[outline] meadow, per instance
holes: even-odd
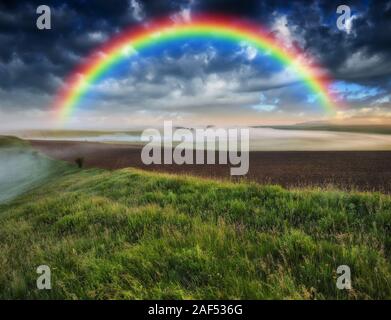
[[[391,299],[391,197],[380,193],[345,192],[337,190],[307,189],[287,189],[277,186],[245,182],[232,182],[152,172],[130,168],[118,170],[80,169],[73,165],[50,159],[52,174],[28,191],[0,205],[0,299],[57,299]],[[44,264],[50,266],[52,273],[52,290],[36,290],[37,266]],[[338,265],[349,265],[352,273],[352,290],[339,290],[336,286]]]

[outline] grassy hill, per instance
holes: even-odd
[[[238,184],[152,173],[131,169],[114,171],[94,170],[76,170],[72,168],[11,202],[0,206],[0,298],[131,299],[208,298],[212,299],[269,298],[326,299],[391,298],[391,197],[379,194],[365,194],[315,190],[288,191],[280,187],[244,183]],[[336,289],[337,267],[344,264],[351,267],[353,290],[343,291]],[[50,266],[52,274],[52,290],[36,290],[37,266],[44,264]]]
[[[18,138],[11,136],[0,136],[0,148],[11,147],[27,147],[28,145],[28,143]]]

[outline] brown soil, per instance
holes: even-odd
[[[330,185],[345,189],[354,189],[366,191],[378,191],[391,193],[391,152],[387,151],[293,151],[261,152],[255,151],[250,153],[250,164],[249,171],[245,178],[254,181],[271,184],[279,184],[286,187],[298,187],[315,186],[326,187]],[[230,175],[230,165],[154,165],[146,166],[141,161],[141,150],[139,146],[86,142],[52,141],[40,141],[34,140],[30,142],[33,147],[53,158],[64,160],[74,163],[77,158],[84,158],[84,167],[96,167],[110,169],[116,169],[128,167],[136,167],[151,170],[155,170],[174,173],[197,175],[207,177],[233,179]]]

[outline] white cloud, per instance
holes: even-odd
[[[276,18],[275,18],[271,28],[274,33],[276,37],[282,44],[288,48],[292,48],[296,42],[301,46],[305,45],[304,44],[304,39],[300,32],[299,28],[295,25],[289,24],[288,19],[286,15],[276,15]]]
[[[262,111],[269,112],[274,111],[277,107],[275,105],[265,104],[260,104],[252,106],[253,109],[258,111]]]
[[[338,73],[344,75],[345,78],[355,78],[376,76],[386,74],[391,71],[391,63],[379,54],[374,54],[370,55],[362,50],[352,53],[350,56],[342,65],[338,70]]]
[[[256,58],[258,54],[258,50],[256,48],[245,42],[241,42],[240,45],[241,48],[238,54],[241,55],[245,56],[247,60],[251,61],[255,59]]]
[[[187,22],[191,21],[191,9],[189,8],[185,8],[181,10],[180,15],[185,22]]]
[[[135,20],[140,21],[144,19],[145,18],[145,14],[142,7],[141,3],[136,0],[130,0],[129,5],[132,15]]]
[[[372,105],[378,105],[387,104],[391,102],[391,95],[387,95],[377,99],[370,104]]]
[[[171,19],[176,22],[190,22],[192,18],[192,7],[195,2],[194,0],[190,0],[187,5],[182,6],[178,13],[171,15]]]
[[[251,106],[251,108],[257,111],[264,112],[270,112],[276,110],[278,107],[279,99],[277,98],[271,99],[267,98],[265,94],[261,93],[260,96],[260,100],[259,104],[258,104]]]
[[[269,75],[261,76],[263,75],[253,76],[246,74],[249,76],[247,79],[245,74],[243,77],[248,88],[250,88],[253,90],[262,90],[276,88],[280,87],[284,87],[297,82],[301,80],[299,76],[295,70],[290,67],[288,67],[280,71]]]
[[[353,53],[347,61],[346,60],[345,67],[347,69],[365,69],[370,68],[374,66],[379,63],[380,57],[377,55],[370,56],[366,56],[362,51],[358,51],[358,52]]]
[[[105,42],[103,41],[107,40],[107,35],[100,31],[95,31],[97,32],[91,32],[87,34],[87,36],[90,41],[97,42]]]

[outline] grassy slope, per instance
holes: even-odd
[[[38,186],[44,182],[71,170],[70,165],[59,161],[55,161],[39,153],[30,147],[27,142],[14,137],[6,136],[0,136],[0,203],[7,201],[33,188]]]
[[[28,143],[22,140],[12,136],[1,136],[0,134],[0,147],[24,147],[28,146]]]
[[[379,194],[350,194],[334,191],[289,191],[273,186],[264,187],[254,184],[234,184],[144,172],[132,169],[115,171],[87,170],[66,174],[0,208],[0,298],[190,298],[391,298],[391,197]],[[36,267],[42,264],[50,265],[52,272],[53,289],[48,291],[35,290]],[[337,265],[348,264],[352,271],[353,291],[336,290]]]

